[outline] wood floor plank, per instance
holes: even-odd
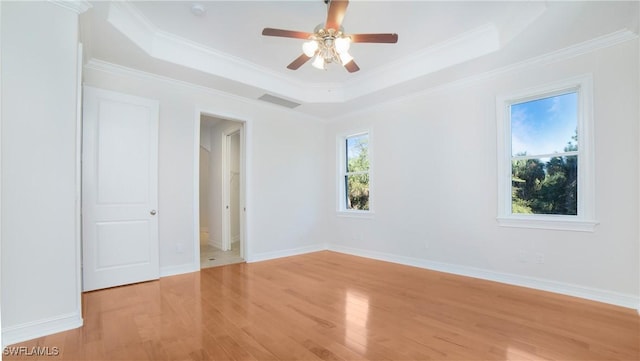
[[[640,360],[640,318],[634,310],[551,293],[325,251],[251,264],[240,264],[204,269],[200,272],[164,278],[156,281],[85,293],[83,297],[83,328],[39,338],[12,347],[58,348],[60,355],[47,357],[48,360],[302,360],[333,361],[356,360]],[[23,355],[4,356],[4,360],[28,360],[34,357]]]

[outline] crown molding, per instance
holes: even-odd
[[[576,44],[554,51],[495,69],[469,76],[461,79],[427,88],[418,92],[410,93],[402,96],[396,97],[363,109],[358,109],[351,112],[345,112],[338,116],[330,118],[326,121],[331,122],[338,121],[356,114],[368,112],[381,106],[397,103],[413,99],[430,94],[446,91],[470,85],[476,82],[488,79],[513,71],[519,71],[534,66],[539,66],[565,60],[620,44],[638,39],[639,35],[628,29],[622,29],[617,31]]]
[[[339,104],[372,94],[477,58],[499,51],[522,30],[522,24],[512,27],[491,23],[487,23],[473,30],[400,59],[340,83],[306,83],[291,75],[287,75],[192,41],[161,30],[148,19],[131,2],[110,2],[109,9],[108,22],[151,57],[196,70],[260,89],[272,94],[303,104]],[[494,76],[496,71],[508,71],[511,67],[527,66],[534,62],[554,61],[565,56],[573,56],[624,41],[638,35],[626,29],[594,39],[529,60],[427,89],[424,91],[431,91],[489,76]],[[546,10],[546,5],[534,5],[540,8],[527,18],[519,19],[526,23],[532,21]],[[412,93],[400,96],[400,98],[411,97]],[[51,0],[65,3],[67,1]]]
[[[345,103],[428,75],[467,61],[499,51],[505,44],[504,36],[511,31],[499,28],[496,24],[488,23],[446,41],[427,48],[342,83],[305,83],[294,77],[283,74],[237,57],[161,30],[152,23],[133,5],[127,2],[114,2],[109,5],[108,22],[151,57],[196,70],[263,90],[268,93],[303,104],[325,103],[330,104]],[[627,28],[536,57],[408,94],[404,94],[373,105],[369,109],[388,103],[412,98],[418,95],[460,86],[516,69],[575,56],[637,38],[637,34]],[[326,119],[332,120],[364,110],[359,109]]]
[[[107,21],[150,56],[159,59],[187,67],[263,89],[268,92],[281,95],[303,103],[326,102],[342,102],[341,91],[335,91],[337,85],[329,83],[306,84],[293,77],[283,75],[272,70],[231,55],[161,30],[154,25],[132,5],[126,2],[115,2],[110,4]]]
[[[93,6],[87,1],[83,0],[47,0],[54,4],[60,6],[64,8],[72,11],[78,14],[82,14]]]
[[[372,71],[369,75],[344,83],[305,83],[292,76],[288,76],[245,60],[161,30],[153,24],[134,6],[126,2],[115,2],[110,4],[108,20],[111,24],[150,56],[166,61],[263,89],[267,92],[280,95],[300,103],[343,103],[443,69],[497,51],[501,49],[501,35],[497,26],[491,22],[444,42],[427,48]]]
[[[120,76],[130,77],[145,80],[159,81],[173,85],[190,88],[195,90],[207,92],[214,95],[223,96],[239,101],[244,102],[249,104],[255,102],[251,99],[231,94],[217,89],[199,85],[169,77],[143,71],[116,64],[94,58],[91,58],[84,66],[83,68]]]
[[[406,57],[372,70],[365,78],[349,82],[345,87],[345,94],[350,94],[346,100],[352,99],[408,81],[492,53],[501,49],[500,32],[494,23],[488,23],[479,27],[433,46],[428,47]]]
[[[379,107],[414,99],[426,95],[443,91],[447,91],[461,87],[467,86],[475,82],[484,80],[514,71],[518,71],[527,67],[543,65],[572,58],[577,56],[638,39],[638,35],[629,29],[623,29],[618,31],[549,53],[496,69],[474,75],[448,83],[428,88],[421,91],[408,94],[390,99],[372,106],[344,113],[339,116],[323,118],[307,114],[310,117],[320,121],[333,122],[358,114],[374,110]],[[264,102],[224,92],[220,90],[183,81],[122,66],[93,58],[88,61],[85,68],[122,76],[128,76],[143,79],[150,79],[203,91],[213,94],[249,104],[276,107],[282,111],[300,113],[296,110],[284,108]],[[334,87],[332,91],[343,92],[342,88]]]
[[[285,112],[293,113],[299,116],[302,114],[298,111],[256,99],[244,97],[225,92],[221,90],[192,83],[185,81],[172,78],[127,67],[94,58],[92,58],[84,65],[84,69],[92,70],[118,76],[128,77],[143,80],[157,81],[206,93],[231,100],[243,103],[248,105],[266,107]],[[326,119],[305,113],[304,116],[323,123]]]

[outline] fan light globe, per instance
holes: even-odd
[[[353,60],[353,58],[347,51],[343,51],[345,52],[339,54],[339,55],[342,65],[345,65]]]
[[[335,39],[334,43],[336,51],[340,54],[346,53],[349,49],[350,47],[351,39],[348,37],[340,37]]]
[[[318,42],[314,40],[310,40],[310,41],[303,43],[302,48],[303,51],[306,56],[311,57],[313,56],[318,48]]]
[[[311,65],[318,69],[324,70],[325,68],[325,62],[323,58],[319,55],[317,55]]]

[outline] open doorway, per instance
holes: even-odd
[[[211,267],[235,263],[244,262],[244,163],[244,122],[222,119],[212,116],[201,114],[200,121],[199,178],[200,262],[201,268]]]

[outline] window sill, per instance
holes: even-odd
[[[497,219],[499,225],[505,227],[526,228],[568,231],[594,232],[599,222],[595,220],[569,219],[564,216],[499,216]]]
[[[372,211],[337,211],[336,214],[339,217],[353,218],[362,219],[373,219],[374,217],[374,212]]]

